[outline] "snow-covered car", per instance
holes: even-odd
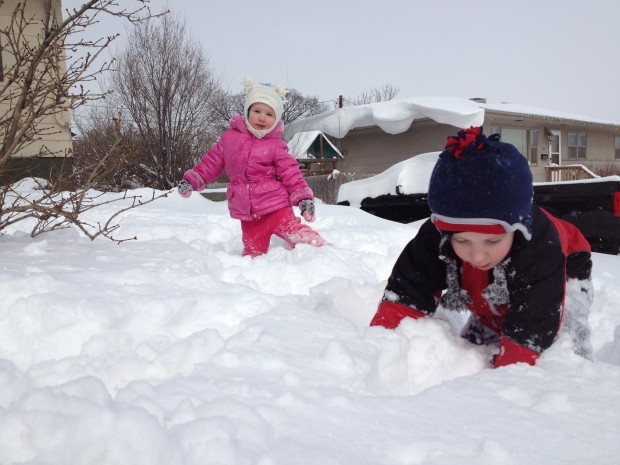
[[[365,179],[348,182],[341,185],[338,192],[337,203],[341,205],[348,205],[359,208],[376,216],[401,223],[410,223],[430,216],[427,192],[431,174],[440,152],[430,152],[415,156],[398,163],[381,173]]]

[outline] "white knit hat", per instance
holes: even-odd
[[[260,131],[262,136],[272,131],[277,126],[281,119],[287,91],[284,86],[278,85],[274,87],[256,83],[247,77],[242,83],[246,90],[246,94],[244,108],[244,115],[247,124],[248,113],[250,106],[255,103],[263,103],[269,105],[275,112],[276,118],[273,126],[265,131]],[[250,127],[248,122],[248,127]]]

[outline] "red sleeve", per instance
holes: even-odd
[[[494,367],[496,368],[522,362],[533,366],[540,355],[538,353],[526,347],[516,343],[505,337],[500,337],[500,350],[494,361]]]
[[[541,209],[546,215],[554,226],[559,235],[562,246],[562,249],[565,255],[582,251],[591,252],[591,246],[587,240],[576,226],[552,215],[542,208]]]
[[[386,301],[382,301],[379,306],[378,309],[370,323],[370,326],[382,326],[388,329],[395,329],[404,318],[409,317],[414,319],[418,319],[426,316],[425,314],[409,307],[398,303]]]

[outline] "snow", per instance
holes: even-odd
[[[454,97],[431,97],[405,98],[357,106],[345,107],[293,122],[286,127],[285,138],[290,138],[293,134],[303,131],[320,131],[333,137],[342,138],[352,129],[364,127],[377,126],[388,134],[397,134],[407,131],[416,119],[426,118],[458,128],[466,128],[472,126],[481,126],[484,121],[485,110],[510,113],[529,117],[550,119],[559,122],[586,122],[609,126],[618,126],[620,122],[614,122],[573,114],[519,104],[505,103],[479,102],[469,99]]]
[[[347,107],[330,111],[311,117],[296,121],[288,125],[285,131],[285,138],[289,138],[293,134],[304,131],[316,130],[337,138],[342,138],[353,128],[372,126],[377,126],[387,133],[392,134],[402,133],[408,129],[415,119],[429,118],[441,123],[448,124],[459,128],[482,125],[484,120],[484,110],[475,102],[466,99],[447,97],[420,97],[416,98],[396,99],[390,101]]]
[[[405,225],[376,218],[356,208],[318,204],[315,228],[334,245],[319,249],[303,245],[291,250],[274,238],[269,254],[253,259],[241,256],[240,222],[229,218],[225,202],[212,202],[196,194],[186,201],[175,194],[121,215],[119,236],[139,239],[119,244],[102,239],[91,242],[73,228],[29,238],[27,223],[19,223],[0,237],[0,464],[109,464],[328,465],[501,464],[617,464],[620,453],[620,256],[593,254],[595,299],[590,318],[595,359],[592,363],[573,355],[568,341],[561,339],[533,366],[518,365],[490,370],[487,350],[471,346],[454,334],[458,319],[407,320],[395,331],[369,326],[392,266],[404,245],[414,236],[421,222]],[[111,204],[92,212],[91,220],[104,219],[113,211]]]
[[[560,181],[563,185],[570,184],[595,183],[603,183],[613,181],[620,181],[620,176],[616,175],[604,176],[599,176],[595,175],[595,178],[574,180]],[[542,182],[538,183],[535,183],[535,185],[542,185],[557,184],[557,182]],[[561,166],[567,166],[566,164]]]
[[[486,102],[479,105],[483,108],[495,111],[532,116],[546,117],[552,119],[564,121],[572,121],[587,122],[605,125],[619,125],[620,121],[612,121],[593,117],[547,109],[533,106],[503,102],[499,103]]]
[[[428,187],[433,169],[438,159],[440,152],[430,152],[415,156],[395,164],[386,170],[376,175],[361,180],[351,181],[341,185],[339,189],[337,202],[348,201],[350,206],[360,207],[363,199],[368,197],[373,198],[383,195],[397,195],[418,194],[428,192]]]

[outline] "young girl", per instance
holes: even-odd
[[[292,206],[298,206],[305,221],[313,222],[315,218],[313,193],[301,174],[298,163],[290,154],[282,138],[283,124],[281,119],[286,91],[281,85],[274,87],[258,84],[246,79],[243,83],[246,89],[244,116],[237,115],[231,119],[229,128],[194,168],[188,170],[178,188],[179,194],[188,198],[193,190],[202,190],[208,183],[212,182],[225,170],[230,180],[227,192],[228,207],[232,217],[241,220],[242,238],[244,247],[243,254],[255,257],[268,251],[271,236],[275,234],[293,247],[299,243],[321,246],[327,244],[320,235],[294,215]]]
[[[433,314],[439,304],[450,310],[469,310],[471,315],[461,335],[475,344],[497,344],[499,349],[494,359],[494,367],[520,362],[533,364],[544,350],[550,347],[561,328],[573,337],[576,352],[588,359],[591,355],[587,318],[593,295],[590,246],[577,228],[532,205],[533,192],[532,177],[526,158],[512,145],[499,142],[497,135],[485,138],[480,127],[458,132],[458,137],[450,137],[432,173],[428,192],[431,218],[422,225],[417,235],[403,250],[394,267],[381,302],[371,324],[395,329],[404,317],[419,318]],[[564,310],[565,297],[570,301]]]

